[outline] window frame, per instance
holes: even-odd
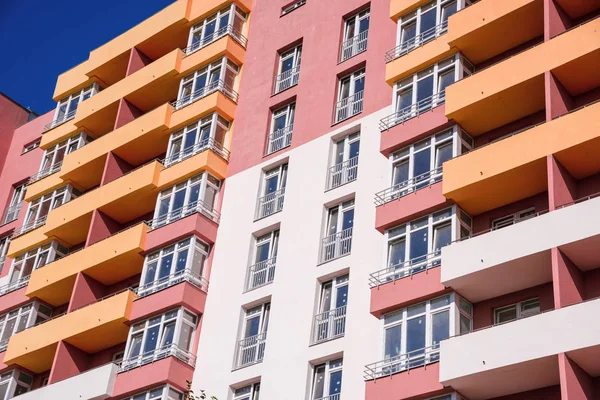
[[[156,387],[136,394],[125,398],[124,400],[185,400],[182,393],[178,390],[167,384],[167,385]],[[155,392],[160,389],[161,391],[160,397],[157,397],[151,392]],[[172,395],[175,394],[175,397]]]
[[[502,217],[494,219],[491,223],[491,230],[496,230],[504,228],[534,217],[536,216],[536,210],[535,206],[533,207],[529,207],[511,214],[506,215]]]
[[[13,369],[1,374],[0,375],[0,387],[6,383],[7,389],[4,398],[0,399],[1,400],[7,400],[22,394],[29,392],[32,388],[33,381],[34,377],[24,372],[19,369]],[[16,393],[19,387],[26,390],[23,392]],[[22,376],[29,378],[29,382],[23,381]]]
[[[242,324],[241,325],[240,340],[246,339],[265,334],[267,333],[271,310],[271,301],[266,302],[261,304],[250,308],[244,309]],[[246,336],[249,321],[255,318],[258,313],[259,317],[259,333],[251,336]]]
[[[281,17],[282,17],[290,13],[300,7],[306,4],[306,0],[298,0],[286,6],[282,7],[281,13]]]
[[[40,148],[39,147],[41,143],[41,139],[38,139],[24,146],[22,151],[21,155],[23,155],[38,148]]]
[[[27,184],[20,184],[12,187],[11,199],[7,208],[6,208],[2,223],[3,225],[13,221],[17,220],[20,213],[21,206],[23,202],[27,187]],[[1,252],[0,257],[1,259]]]
[[[188,37],[186,52],[188,55],[203,48],[216,41],[227,34],[234,29],[239,32],[233,32],[241,35],[247,22],[248,14],[234,3],[222,8],[215,13],[205,18],[191,27]],[[207,39],[206,32],[206,26],[215,20],[215,28],[211,39]],[[200,40],[194,41],[196,32],[201,31]],[[236,17],[241,18],[237,21],[242,21],[241,25],[238,29],[235,25],[236,21]],[[225,15],[227,15],[227,24],[224,26],[220,26]]]
[[[260,382],[255,382],[257,383],[250,384],[236,389],[232,387],[233,400],[259,400],[260,396]],[[244,393],[245,390],[248,390],[248,392]]]
[[[340,396],[341,390],[333,394],[328,394],[331,390],[330,383],[332,374],[340,372],[343,379],[343,356],[320,364],[314,365],[312,369],[311,391],[310,400],[321,400],[330,398],[332,396]],[[322,369],[324,381],[323,382],[323,396],[322,396],[316,392],[318,375],[320,369]]]
[[[18,333],[51,318],[53,311],[52,307],[47,306],[39,301],[34,301],[8,311],[0,315],[0,351],[4,351],[8,345],[8,342],[13,335]],[[8,322],[14,320],[14,324],[11,330],[7,332]],[[26,318],[23,326],[21,326],[22,318]],[[47,312],[42,308],[47,308],[49,312]],[[5,334],[9,335],[5,338]]]
[[[323,237],[328,237],[337,234],[344,231],[343,226],[344,220],[343,216],[345,212],[351,211],[355,210],[355,199],[353,198],[339,203],[326,209],[325,232]],[[331,215],[333,211],[337,211],[336,231],[332,233],[329,232],[332,215]],[[354,224],[354,215],[352,221],[352,227],[346,229],[352,229]]]
[[[48,175],[59,170],[65,157],[69,154],[77,150],[91,142],[92,140],[86,133],[82,131],[44,150],[44,153],[39,167],[38,174],[47,173],[41,176],[44,176]],[[61,155],[63,157],[58,161],[56,161],[59,154],[59,151],[64,149]]]
[[[50,211],[78,197],[81,193],[71,185],[68,184],[36,198],[28,203],[28,208],[23,227],[33,225],[32,229],[45,221]],[[41,206],[45,201],[49,201],[50,204],[45,216],[41,216],[42,207]],[[37,206],[34,217],[32,209]]]
[[[291,138],[296,110],[296,102],[294,101],[284,106],[272,111],[271,116],[267,143],[266,156],[280,150],[291,145]],[[275,129],[277,125],[276,120],[285,114],[285,125],[283,128]],[[276,142],[282,139],[282,143],[278,143]]]
[[[498,325],[516,321],[520,319],[536,315],[541,313],[541,303],[539,297],[534,297],[504,306],[498,307],[493,309],[494,321],[494,325]],[[499,315],[504,312],[511,310],[511,309],[515,309],[515,318],[513,319],[503,321],[499,321]],[[527,311],[523,309],[523,306],[529,304],[537,304],[537,311]]]
[[[36,270],[52,262],[65,257],[69,254],[69,249],[59,242],[54,240],[48,243],[19,254],[12,259],[10,270],[8,274],[9,278],[9,285],[19,287],[25,284],[29,280],[29,276]],[[28,275],[24,275],[27,270],[24,268],[30,259],[34,259],[31,265],[31,270]],[[15,276],[15,272],[19,266],[18,276]]]
[[[95,82],[90,85],[74,92],[58,101],[55,110],[53,121],[55,123],[69,120],[69,119],[73,118],[78,107],[81,103],[101,91],[100,85],[96,82]],[[59,117],[60,111],[62,105],[66,105],[63,115]],[[74,104],[74,109],[71,103],[72,101],[76,101]]]
[[[236,86],[239,73],[240,67],[226,56],[221,57],[221,58],[204,65],[193,72],[183,77],[180,82],[176,104],[176,110],[184,107],[218,90],[223,90],[229,94]],[[197,88],[198,78],[206,73],[206,79],[202,88]],[[187,91],[185,86],[191,83],[189,94],[184,95]],[[233,76],[233,81],[231,84],[227,83],[227,79]],[[213,77],[218,73],[216,79]]]

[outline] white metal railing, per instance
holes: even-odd
[[[195,155],[207,150],[211,150],[226,160],[229,160],[230,152],[224,147],[222,143],[218,142],[212,138],[207,138],[199,142],[192,146],[189,146],[176,153],[174,153],[162,160],[162,164],[168,167],[172,165],[185,160]]]
[[[351,251],[352,234],[353,228],[348,228],[342,231],[332,234],[326,237],[321,240],[320,263],[323,263],[341,257],[350,253]]]
[[[197,357],[190,352],[174,344],[170,344],[165,346],[143,353],[138,356],[122,360],[119,364],[119,372],[123,372],[172,356],[194,367]]]
[[[300,71],[300,65],[297,66],[276,76],[274,80],[274,90],[273,94],[276,94],[298,84]]]
[[[13,238],[19,236],[39,227],[45,225],[47,217],[48,216],[46,216],[42,217],[35,220],[25,224],[22,226],[16,229],[15,230],[12,236]]]
[[[341,398],[341,393],[335,393],[337,394],[332,394],[327,396],[315,399],[316,400],[340,400]]]
[[[393,265],[391,265],[386,268],[370,274],[369,281],[369,286],[372,288],[407,277],[414,275],[414,274],[428,270],[432,268],[440,266],[441,262],[441,250],[437,250],[434,252],[424,255]]]
[[[380,120],[379,127],[381,132],[389,129],[392,127],[405,122],[420,115],[425,112],[432,110],[432,109],[445,103],[445,91],[441,92],[421,100],[409,106],[405,107],[386,117]]]
[[[45,168],[41,170],[37,173],[31,176],[28,181],[28,184],[30,184],[40,180],[47,176],[51,175],[61,170],[62,165],[62,161],[57,163],[56,163]]]
[[[198,200],[198,201],[193,202],[147,222],[145,223],[153,229],[166,225],[196,213],[201,213],[218,224],[220,219],[220,214],[216,209],[206,206],[202,201]]]
[[[404,42],[385,53],[385,62],[388,63],[420,47],[441,35],[446,33],[448,29],[448,21],[446,20],[438,25],[424,31],[420,34]]]
[[[203,48],[219,39],[225,35],[229,35],[244,47],[246,47],[247,43],[247,38],[236,28],[230,24],[219,29],[195,43],[182,50],[187,56]]]
[[[442,180],[443,167],[439,167],[422,174],[416,176],[412,178],[394,185],[391,187],[375,194],[375,202],[376,206],[380,206],[392,201],[398,199],[424,187],[430,186]]]
[[[313,323],[313,332],[312,343],[314,344],[319,343],[340,337],[345,335],[346,315],[346,305],[315,315]]]
[[[291,145],[292,134],[293,130],[293,123],[283,128],[277,130],[271,134],[269,136],[267,151],[267,155],[271,154]]]
[[[26,286],[27,286],[28,283],[30,279],[30,275],[21,278],[15,281],[16,282],[9,283],[0,287],[0,296],[4,295],[17,290]]]
[[[198,274],[188,269],[175,272],[175,273],[152,282],[139,286],[135,291],[140,298],[157,292],[167,288],[178,284],[182,282],[187,282],[195,286],[206,293],[208,289],[208,281]]]
[[[341,47],[341,62],[342,62],[358,54],[367,50],[368,34],[368,30],[367,30],[360,33],[360,34],[342,42]]]
[[[22,206],[22,202],[20,202],[20,203],[10,206],[6,209],[2,224],[6,224],[13,221],[17,220]]]
[[[270,193],[258,199],[256,209],[255,216],[255,220],[261,219],[278,212],[282,211],[284,203],[285,191],[285,187]]]
[[[408,352],[395,357],[390,358],[370,364],[365,367],[364,376],[364,380],[371,380],[388,376],[404,371],[423,366],[427,364],[439,361],[439,345],[440,344]]]
[[[275,270],[276,264],[276,256],[268,259],[254,264],[248,267],[248,270],[246,284],[246,291],[250,291],[255,289],[266,285],[271,283],[274,279]]]
[[[338,187],[345,184],[353,181],[357,179],[358,165],[358,156],[354,157],[341,163],[335,165],[329,168],[329,172],[327,176],[327,189],[330,190]]]
[[[237,345],[235,357],[234,368],[236,369],[262,362],[264,355],[266,340],[266,332],[265,332],[240,340]]]
[[[62,118],[53,120],[53,121],[46,125],[45,126],[43,132],[44,133],[74,118],[76,113],[77,109],[75,109],[65,114]]]
[[[193,93],[170,103],[176,110],[178,110],[184,107],[193,103],[198,100],[203,98],[217,91],[221,91],[225,95],[233,101],[237,103],[238,99],[238,93],[232,88],[222,80],[218,80],[207,83],[203,88],[197,90]]]
[[[363,108],[363,97],[364,91],[362,90],[342,100],[336,104],[335,111],[335,123],[339,122],[349,118],[362,112]]]

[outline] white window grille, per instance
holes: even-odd
[[[258,199],[255,214],[255,219],[257,220],[266,217],[283,210],[286,184],[287,178],[288,164],[283,164],[268,171],[264,172],[263,181],[261,190],[262,196]]]
[[[357,179],[358,169],[358,161],[360,146],[360,133],[355,133],[345,137],[334,144],[332,157],[333,161],[333,165],[329,169],[327,177],[327,190],[333,189]]]
[[[274,279],[279,239],[279,229],[254,239],[255,243],[252,259],[252,263],[248,268],[246,283],[246,292],[268,284],[272,283]]]
[[[229,34],[245,48],[247,40],[243,35],[247,14],[233,3],[193,26],[190,31],[188,42],[188,47],[183,51],[188,55],[214,42],[224,36]]]
[[[344,21],[344,34],[341,46],[340,57],[342,62],[358,54],[367,50],[368,33],[369,29],[370,15],[370,10],[367,9],[356,14],[348,18]]]
[[[274,94],[276,94],[298,84],[299,79],[302,49],[302,44],[294,48],[279,55],[279,62],[277,76],[276,74],[274,85]]]
[[[325,235],[321,241],[320,256],[320,263],[324,263],[343,256],[350,254],[352,242],[352,236],[354,217],[354,200],[349,200],[328,209],[325,227]]]
[[[339,337],[344,336],[346,323],[346,315],[348,299],[349,279],[348,275],[344,275],[322,283],[318,307],[318,313],[314,316],[313,325],[313,332],[312,343],[319,343]]]
[[[235,353],[234,364],[235,369],[241,368],[258,363],[262,362],[264,356],[270,311],[270,303],[264,303],[262,305],[246,310],[243,322],[242,331],[242,337],[238,342]]]
[[[334,122],[337,123],[356,115],[362,112],[363,108],[363,104],[365,81],[365,69],[362,69],[340,79],[338,87],[338,99],[335,108]]]
[[[295,112],[295,103],[291,103],[277,110],[272,113],[270,133],[269,135],[267,147],[267,155],[271,154],[291,145],[292,136]]]

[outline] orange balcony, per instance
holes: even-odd
[[[142,272],[144,258],[141,254],[144,250],[146,239],[146,233],[150,228],[146,225],[141,223],[107,238],[79,251],[70,254],[66,257],[35,270],[32,274],[25,294],[31,298],[38,298],[54,306],[58,306],[67,303],[71,297],[77,274],[82,272],[105,285],[111,285]]]
[[[403,15],[431,1],[429,0],[390,0],[390,18],[395,22]]]
[[[60,341],[64,341],[90,354],[106,349],[126,341],[129,329],[125,323],[129,321],[133,301],[137,296],[131,291],[126,291],[53,319],[13,335],[10,340],[3,362],[8,365],[16,364],[35,373],[41,373],[51,368],[57,346]]]
[[[570,95],[574,97],[600,86],[600,76],[597,72],[600,68],[600,41],[597,36],[600,29],[600,19],[595,19],[562,34],[550,40],[481,71],[448,87],[446,91],[446,114],[449,119],[453,119],[471,135],[476,136],[544,109],[545,103],[544,73],[550,70]],[[483,0],[480,4],[490,3]]]
[[[577,180],[592,175],[600,171],[600,158],[596,156],[600,150],[600,122],[597,117],[600,112],[600,101],[588,106],[500,141],[491,144],[444,163],[443,195],[454,201],[469,214],[476,215],[531,196],[547,190],[547,155],[553,155]]]

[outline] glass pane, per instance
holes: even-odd
[[[159,330],[160,326],[157,325],[152,327],[147,330],[147,332],[143,349],[144,356],[145,355],[149,352],[151,352],[156,349],[158,341]]]
[[[173,253],[169,253],[171,254],[165,255],[163,256],[160,263],[159,275],[158,278],[159,280],[164,278],[170,275],[171,273],[171,269],[173,261]]]
[[[441,19],[442,23],[447,21],[449,17],[457,12],[457,3],[456,1],[442,7],[442,12]]]
[[[425,255],[428,254],[428,230],[426,227],[425,229],[421,229],[410,234],[410,251],[409,258],[415,262],[419,262],[423,260]]]
[[[5,326],[1,339],[2,341],[6,340],[10,338],[14,330],[17,320],[17,318],[13,318],[9,320],[8,320]]]
[[[384,358],[387,359],[395,357],[400,355],[401,347],[401,325],[396,326],[385,329],[385,345]]]
[[[411,22],[411,23],[403,25],[402,29],[401,38],[401,43],[405,43],[406,42],[414,39],[416,35],[416,22]]]
[[[341,392],[342,376],[342,371],[337,371],[330,374],[329,391],[329,395],[333,395],[337,394]]]
[[[455,79],[455,73],[454,69],[450,69],[452,70],[445,72],[439,76],[439,86],[438,91],[440,94],[444,92],[447,87],[454,83]]]
[[[502,323],[512,321],[517,319],[517,311],[516,306],[512,306],[510,307],[505,308],[497,310],[496,309],[495,315],[496,323]]]
[[[156,271],[158,263],[157,261],[153,261],[153,262],[147,264],[146,275],[145,274],[144,284],[148,284],[154,281],[156,273]]]
[[[313,399],[319,399],[324,396],[325,374],[325,366],[318,366],[315,371],[314,382],[313,395]]]
[[[425,316],[414,318],[407,321],[407,340],[406,349],[407,353],[414,352],[410,355],[412,356],[419,354],[416,350],[424,349],[425,345],[425,335],[426,331]]]
[[[190,350],[191,342],[193,331],[192,327],[186,324],[182,324],[181,331],[180,331],[178,340],[177,345],[181,348],[187,351],[189,351]]]
[[[359,154],[360,145],[360,141],[356,141],[352,143],[351,143],[349,147],[349,159],[351,159],[358,156]]]
[[[258,334],[260,330],[260,316],[255,316],[255,317],[248,319],[246,323],[245,335],[244,337],[246,338],[254,336]]]
[[[255,261],[256,263],[264,261],[270,258],[270,241],[257,246],[256,257]]]
[[[133,358],[137,357],[140,353],[141,347],[142,338],[142,334],[141,333],[132,337],[132,339],[128,358]]]
[[[185,269],[187,262],[188,255],[189,249],[185,249],[180,251],[179,251],[177,255],[177,261],[175,271],[178,272],[182,271]]]
[[[389,267],[393,267],[398,268],[402,267],[405,260],[406,244],[405,239],[393,242],[389,246]]]
[[[417,82],[417,102],[419,102],[419,109],[425,109],[432,106],[429,99],[429,101],[423,101],[430,98],[433,94],[433,85],[434,79],[433,75],[431,75],[422,79]]]
[[[435,167],[438,168],[442,167],[443,163],[451,159],[452,157],[452,143],[448,143],[448,144],[441,146],[437,147],[436,152]]]
[[[164,327],[162,340],[161,347],[171,345],[173,342],[175,327],[175,323],[171,323]]]
[[[343,285],[345,286],[338,287],[336,291],[336,308],[338,308],[347,305],[348,297],[348,285]]]
[[[471,331],[471,320],[466,316],[462,314],[460,316],[460,334],[466,333]]]
[[[407,161],[400,163],[394,165],[393,170],[393,184],[396,189],[403,186],[401,184],[406,182],[409,178],[409,164],[408,159]]]
[[[438,346],[441,340],[447,339],[449,336],[449,311],[446,311],[438,313],[432,315],[432,346]]]
[[[423,40],[426,40],[434,36],[435,36],[435,29],[433,29],[436,25],[436,9],[435,7],[421,14],[420,27],[420,32],[423,36]]]
[[[451,232],[452,234],[451,228],[451,224],[446,224],[448,225],[440,226],[436,227],[434,231],[434,251],[437,251],[451,242]]]

